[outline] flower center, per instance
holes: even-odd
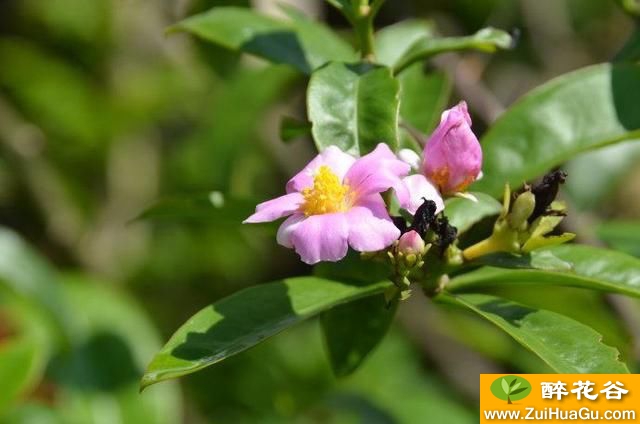
[[[317,171],[314,177],[314,183],[312,187],[306,188],[302,191],[305,201],[301,208],[306,216],[339,212],[348,210],[350,206],[349,201],[349,187],[342,184],[337,175],[334,174],[328,166],[320,166]]]

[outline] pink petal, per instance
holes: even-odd
[[[299,206],[304,202],[304,197],[299,193],[290,193],[268,201],[266,201],[257,205],[255,213],[243,221],[243,223],[256,223],[273,221],[293,213],[298,210]]]
[[[280,226],[277,232],[276,241],[282,246],[289,248],[293,248],[293,245],[291,241],[291,234],[306,217],[304,214],[297,213],[288,217]]]
[[[317,169],[321,166],[326,165],[342,180],[345,174],[355,161],[355,158],[341,150],[336,146],[329,146],[304,167],[300,172],[290,179],[286,186],[287,193],[298,192],[313,185],[313,177]]]
[[[400,232],[390,219],[384,207],[384,203],[380,197],[385,217],[373,212],[380,207],[377,205],[374,210],[364,206],[356,206],[347,212],[347,217],[349,224],[349,245],[355,250],[363,252],[372,252],[381,250],[391,245],[400,236]]]
[[[346,256],[348,248],[347,242],[349,233],[347,223],[346,214],[342,213],[334,213],[330,214],[314,215],[306,218],[297,224],[296,228],[291,231],[290,240],[296,251],[300,256],[303,262],[311,265],[323,261],[329,261],[333,262],[338,261]]]
[[[359,196],[366,196],[371,194],[383,192],[397,185],[401,177],[408,174],[410,170],[410,166],[397,158],[386,144],[380,143],[375,150],[359,159],[350,168],[345,176],[344,183],[350,186],[353,191]]]
[[[408,193],[408,197],[397,196],[401,207],[413,214],[415,213],[419,206],[423,204],[423,198],[434,201],[436,204],[436,214],[444,210],[444,201],[436,188],[423,174],[415,174],[404,178],[402,182]]]

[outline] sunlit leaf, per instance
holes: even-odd
[[[505,183],[509,182],[515,188],[524,182],[541,175],[579,153],[625,140],[640,138],[640,110],[635,106],[637,99],[636,93],[640,91],[640,65],[614,65],[604,64],[589,67],[561,76],[539,87],[525,96],[501,116],[481,140],[484,156],[484,177],[473,185],[473,189],[499,195]]]
[[[308,73],[329,61],[350,61],[355,59],[355,54],[352,48],[334,33],[320,23],[296,15],[296,20],[282,21],[266,16],[246,8],[232,7],[216,7],[207,12],[192,16],[170,27],[170,31],[187,31],[204,39],[229,49],[241,51],[261,57],[275,63],[282,63],[291,65],[304,73]]]
[[[352,154],[366,154],[381,142],[387,143],[393,150],[398,146],[397,136],[399,99],[398,101],[399,86],[398,81],[392,77],[390,69],[385,67],[375,67],[365,64],[350,65],[342,63],[332,63],[313,73],[307,92],[308,116],[312,124],[312,134],[319,150],[324,150],[327,146],[335,145]]]
[[[143,388],[163,380],[179,377],[199,370],[249,348],[299,322],[340,304],[382,292],[391,283],[381,282],[360,286],[347,284],[315,277],[301,277],[282,280],[249,288],[219,301],[197,313],[180,328],[176,332],[169,341],[150,363],[141,383]]]
[[[573,286],[640,297],[640,259],[615,251],[580,245],[562,245],[533,251],[530,255],[517,256],[513,255],[500,255],[500,261],[491,261],[492,267],[483,268],[456,277],[449,282],[448,289],[454,291],[466,291],[491,286],[523,284]]]
[[[388,66],[393,67],[396,63],[417,41],[435,36],[432,22],[416,19],[410,19],[387,26],[379,30],[375,35],[375,52],[377,62]]]
[[[438,54],[449,52],[464,50],[476,50],[491,53],[500,48],[505,49],[512,47],[513,40],[509,34],[504,31],[493,28],[483,28],[473,35],[461,37],[426,38],[417,40],[402,57],[398,59],[393,67],[395,73],[399,73],[415,62],[428,59]]]
[[[618,360],[619,353],[616,349],[601,343],[602,336],[594,330],[574,320],[553,312],[532,308],[493,296],[476,294],[462,295],[450,295],[444,294],[439,301],[465,308],[483,317],[507,333],[517,341],[542,359],[558,373],[629,373],[627,366]]]

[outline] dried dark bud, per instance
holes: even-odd
[[[433,230],[438,237],[437,244],[443,251],[456,240],[457,236],[457,228],[449,224],[448,218],[442,214],[438,216],[438,217],[434,223]]]
[[[423,198],[423,204],[419,206],[414,215],[412,223],[409,229],[414,230],[424,238],[428,229],[430,228],[430,225],[434,223],[436,216],[435,214],[437,209],[436,203],[434,201]]]
[[[557,170],[559,171],[553,171],[545,175],[542,182],[532,187],[531,190],[535,197],[535,208],[528,220],[530,224],[537,218],[545,213],[547,209],[556,198],[559,190],[559,185],[565,182],[567,175],[564,171]]]

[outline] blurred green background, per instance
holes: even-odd
[[[176,384],[162,383],[138,395],[138,379],[151,356],[181,323],[205,305],[249,285],[311,271],[291,251],[275,246],[273,226],[242,227],[240,223],[258,202],[281,192],[286,179],[314,155],[313,142],[303,138],[284,144],[278,135],[282,115],[304,118],[304,78],[285,66],[273,66],[201,42],[185,35],[164,36],[165,27],[185,17],[218,5],[253,6],[269,14],[278,14],[277,1],[187,0],[0,0],[0,329],[0,423],[267,423],[274,422],[404,423],[423,422],[476,423],[479,372],[543,372],[545,365],[486,323],[434,309],[417,295],[403,305],[391,333],[361,370],[339,382],[330,374],[316,322],[310,322]],[[450,103],[462,97],[468,101],[479,134],[511,103],[538,84],[565,72],[613,58],[633,31],[633,21],[611,0],[388,0],[377,19],[380,27],[407,18],[431,18],[443,35],[464,35],[489,25],[519,32],[517,48],[491,56],[473,53],[444,55],[427,66],[448,71],[453,87]],[[570,177],[563,194],[572,209],[568,225],[587,244],[606,244],[640,256],[640,143],[628,142],[581,156],[565,165]],[[606,342],[619,348],[632,367],[640,357],[637,341],[640,306],[630,300],[560,287],[541,294],[533,289],[503,294],[570,315],[606,334]],[[288,1],[349,36],[346,21],[319,0]],[[134,219],[160,199],[162,205],[153,219]]]

